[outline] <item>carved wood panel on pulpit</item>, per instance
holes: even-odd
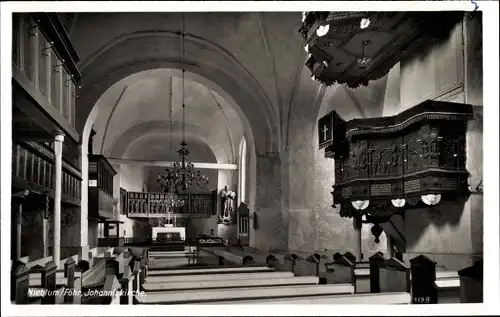
[[[346,131],[344,139],[330,135],[331,141],[320,139],[320,148],[328,144],[325,150],[325,156],[335,158],[335,167],[334,204],[346,202],[345,206],[349,208],[350,202],[357,200],[369,200],[372,205],[376,199],[385,200],[416,197],[431,193],[438,193],[444,195],[462,193],[467,190],[468,173],[465,167],[466,154],[465,145],[465,136],[468,120],[472,118],[472,109],[469,105],[444,102],[427,101],[396,116],[366,119],[355,119],[347,122],[339,120],[326,120],[342,127],[327,127],[333,131]]]

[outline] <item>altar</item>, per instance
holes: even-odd
[[[152,239],[155,240],[161,240],[166,242],[169,241],[185,241],[186,238],[185,227],[174,227],[173,224],[165,224],[165,226],[163,227],[153,227],[152,230]]]

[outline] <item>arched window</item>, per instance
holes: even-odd
[[[239,159],[238,170],[239,174],[238,181],[238,206],[240,202],[244,202],[246,197],[246,177],[247,155],[247,150],[246,139],[243,137],[240,143],[239,150]]]

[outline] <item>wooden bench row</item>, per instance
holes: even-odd
[[[317,285],[320,279],[316,276],[296,276],[290,271],[282,271],[263,266],[246,265],[237,267],[220,267],[189,269],[165,270],[152,271],[145,281],[144,288],[148,293],[136,296],[137,301],[143,304],[215,304],[222,303],[226,304],[241,303],[253,304],[266,303],[271,304],[285,302],[292,303],[296,301],[315,304],[318,300],[322,303],[332,303],[343,302],[362,303],[367,299],[354,294],[354,287],[351,283],[322,285]],[[407,304],[411,303],[409,293],[394,293],[390,294],[381,294],[375,300],[372,296],[370,299],[376,303],[395,304]]]
[[[128,291],[140,291],[141,285],[144,281],[145,268],[147,260],[145,254],[134,254],[130,249],[125,249],[120,257],[105,260],[104,282],[87,286],[83,292],[85,299],[81,302],[84,304],[126,304],[132,300]]]
[[[64,261],[64,270],[59,270],[56,264],[49,258],[39,260],[26,264],[20,261],[15,261],[12,266],[11,275],[11,301],[17,304],[37,303],[37,299],[40,299],[40,304],[73,303],[76,297],[70,294],[78,293],[72,290],[80,291],[85,280],[95,278],[99,270],[99,256],[92,259],[92,252],[89,252],[89,261],[80,261],[76,265],[75,256],[69,257]],[[111,251],[105,251],[103,257],[111,257]],[[93,266],[94,262],[97,265]]]
[[[403,261],[401,256],[385,259],[380,251],[369,258],[367,262],[357,262],[355,256],[349,252],[343,254],[337,253],[333,254],[333,261],[327,256],[316,253],[304,258],[294,254],[288,254],[284,256],[283,261],[279,261],[275,255],[269,254],[266,258],[266,265],[275,269],[293,272],[295,276],[318,276],[321,284],[332,284],[353,283],[356,293],[406,292],[414,294],[412,301],[416,303],[441,303],[462,302],[473,303],[482,302],[482,261],[475,263],[472,267],[464,269],[458,272],[441,272],[437,271],[436,263],[424,256],[419,256],[411,260],[409,265]]]
[[[20,261],[15,261],[12,266],[11,275],[11,301],[16,304],[24,304],[37,303],[34,299],[41,298],[41,304],[71,303],[75,304],[86,303],[87,299],[85,295],[91,290],[102,289],[106,284],[106,280],[109,279],[110,268],[113,267],[114,273],[113,274],[121,278],[123,274],[125,265],[123,263],[130,265],[128,259],[133,251],[122,248],[115,248],[108,251],[104,252],[103,256],[92,257],[89,253],[89,261],[79,261],[77,265],[74,257],[70,257],[66,260],[63,271],[57,271],[57,265],[52,261],[48,261],[43,266],[38,263],[30,268],[24,263]],[[135,249],[134,260],[139,259],[139,268],[145,268],[148,257],[148,251],[141,252]]]

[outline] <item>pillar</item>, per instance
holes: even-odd
[[[23,207],[22,202],[19,202],[16,212],[16,245],[15,258],[16,260],[20,260],[21,256],[21,246],[22,234],[21,236],[22,230],[22,211]]]
[[[53,243],[53,260],[56,265],[59,266],[60,258],[60,250],[61,228],[61,205],[62,183],[62,151],[63,147],[64,135],[58,134],[55,138],[54,144],[55,160],[55,179],[54,202],[54,210]]]
[[[48,242],[49,244],[48,237],[48,219],[43,218],[43,256],[44,258],[48,256]]]
[[[42,239],[43,241],[43,257],[45,258],[49,256],[48,251],[50,242],[48,238],[48,232],[49,224],[48,217],[49,213],[50,199],[48,195],[46,193],[45,200],[45,207],[43,211],[43,217],[42,215],[43,221],[42,219],[43,233]]]
[[[361,262],[362,260],[362,220],[359,218],[354,217],[353,219],[353,223],[355,232],[354,250],[354,254],[356,257],[357,262]]]
[[[279,153],[266,153],[262,154],[257,154],[256,175],[257,181],[255,203],[255,212],[257,219],[253,218],[253,210],[250,210],[250,222],[256,221],[256,230],[250,223],[250,234],[251,242],[250,246],[263,250],[287,251],[288,247],[288,216],[283,209],[282,194],[282,181],[281,159]]]
[[[89,186],[88,177],[88,171],[89,165],[86,146],[80,146],[81,154],[81,161],[82,165],[81,169],[82,173],[81,192],[80,209],[80,241],[79,260],[90,260],[88,256],[89,252],[90,252],[88,244],[88,184]],[[85,140],[85,137],[82,138]]]

